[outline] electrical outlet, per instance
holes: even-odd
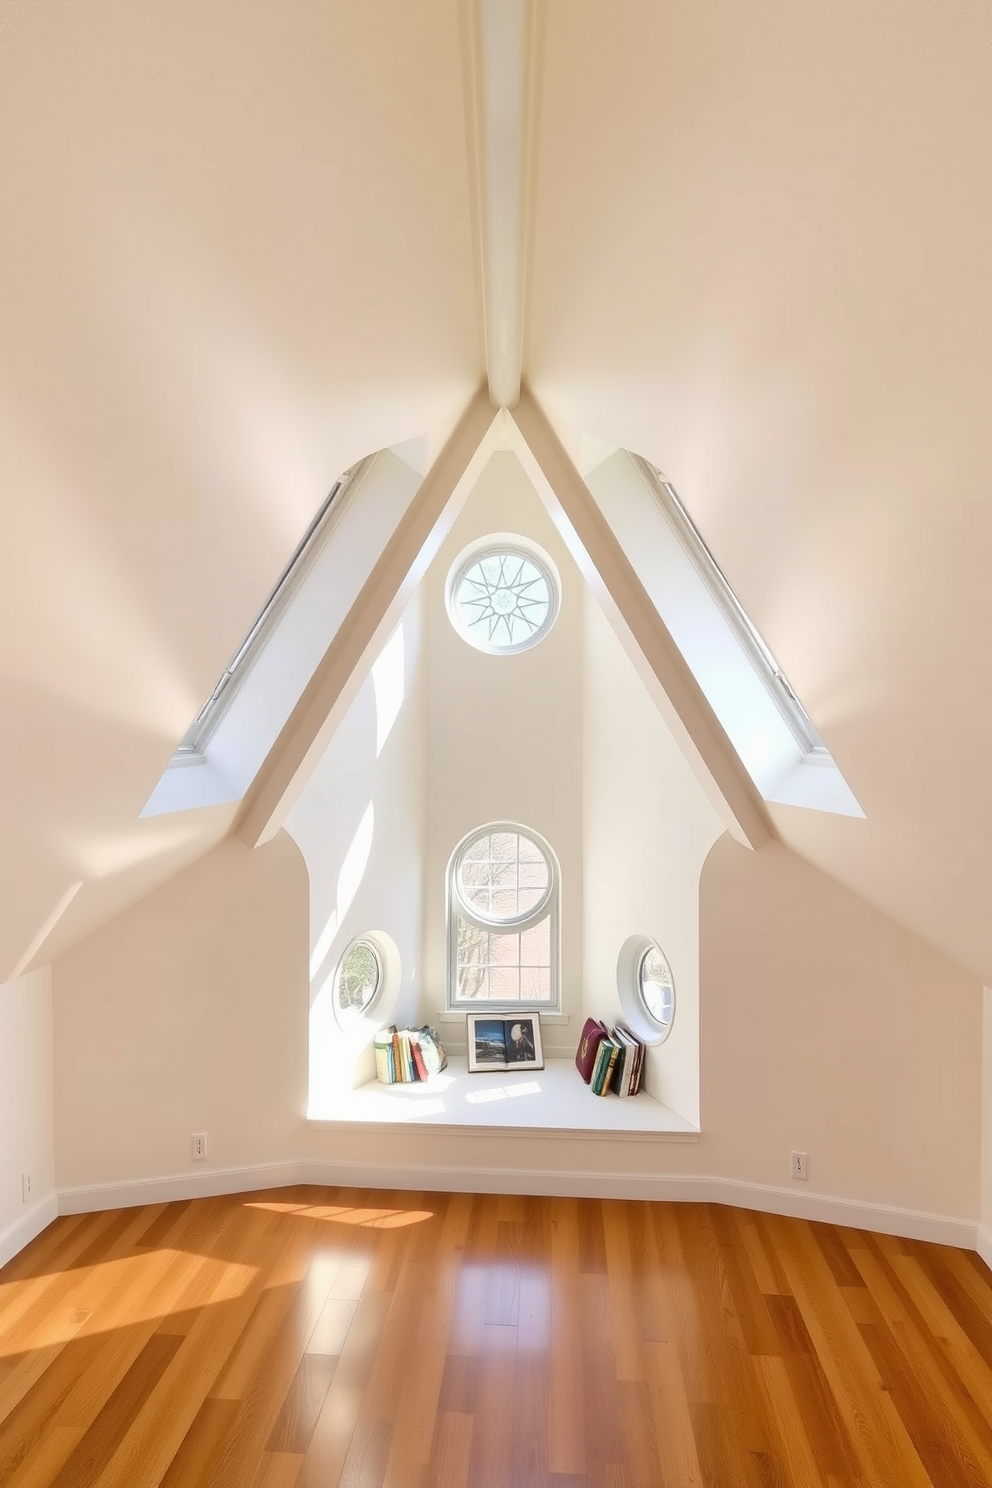
[[[191,1137],[191,1157],[193,1161],[205,1160],[207,1155],[207,1138],[206,1133],[194,1133]]]
[[[808,1179],[808,1153],[793,1151],[791,1155],[791,1175],[793,1179],[804,1181]]]
[[[22,1203],[29,1203],[32,1193],[32,1176],[30,1171],[22,1171]]]

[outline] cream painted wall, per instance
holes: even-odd
[[[452,852],[465,833],[489,821],[510,820],[532,827],[546,838],[558,856],[562,877],[562,1005],[571,1025],[545,1029],[545,1053],[573,1050],[582,1008],[582,615],[584,583],[514,453],[500,450],[492,457],[424,580],[426,652],[426,791],[424,977],[421,1006],[424,1019],[436,1020],[445,1000],[445,873]],[[445,611],[444,588],[450,566],[466,545],[491,532],[515,532],[540,544],[552,556],[562,578],[562,608],[553,629],[537,648],[511,657],[487,656],[470,647],[454,630]],[[444,1037],[453,1048],[464,1047],[464,1024],[449,1023]]]
[[[980,1226],[982,1232],[980,1244],[985,1260],[992,1267],[992,988],[984,987],[983,992],[983,1042],[982,1089],[981,1178],[981,1203]]]
[[[701,890],[701,976],[702,1120],[706,1141],[699,1154],[710,1171],[803,1190],[788,1177],[792,1149],[809,1153],[809,1190],[968,1218],[977,1216],[981,1087],[981,986],[946,958],[778,843],[753,854],[724,837],[715,846],[704,869]]]
[[[421,653],[421,603],[419,592],[389,640],[287,819],[287,829],[302,851],[310,879],[310,1111],[317,1116],[344,1084],[349,1087],[375,1077],[370,1045],[375,1029],[385,1020],[407,1025],[416,1020],[420,996],[424,809],[423,700]],[[349,942],[362,933],[378,931],[390,936],[399,954],[399,979],[373,1007],[371,1020],[346,1036],[335,1021],[331,998],[336,967]]]
[[[293,840],[284,832],[254,853],[232,838],[59,959],[52,968],[54,1004],[56,1175],[59,1190],[169,1175],[202,1176],[213,1170],[282,1160],[298,1153],[307,1100],[307,887],[305,865]],[[208,1134],[207,1163],[190,1163],[190,1135],[201,1130]]]
[[[52,1055],[52,1002],[50,969],[46,967],[0,986],[0,1266],[54,1214],[54,1149]],[[29,1203],[23,1203],[21,1175],[26,1170],[32,1174],[32,1194]]]
[[[617,988],[617,959],[621,946],[633,934],[655,937],[668,956],[676,986],[676,1018],[668,1039],[647,1053],[645,1088],[689,1120],[699,1122],[699,877],[708,852],[725,829],[592,594],[585,590],[584,788],[583,811],[586,913],[583,928],[585,1011],[612,1024],[621,1014]]]

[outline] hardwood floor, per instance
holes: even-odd
[[[335,1488],[459,1488],[467,1484],[498,1488],[683,1488],[683,1484],[747,1488],[989,1488],[992,1480],[992,1275],[973,1253],[714,1206],[321,1190],[312,1187],[59,1219],[0,1275],[0,1483],[5,1488]]]

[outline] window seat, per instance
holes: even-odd
[[[596,1097],[583,1082],[570,1059],[548,1059],[545,1070],[516,1072],[499,1070],[468,1074],[465,1059],[450,1056],[447,1069],[425,1082],[387,1086],[373,1080],[353,1090],[342,1091],[322,1105],[319,1116],[310,1117],[312,1124],[342,1127],[377,1126],[503,1129],[518,1132],[557,1132],[685,1142],[698,1140],[698,1128],[643,1091],[631,1098]]]

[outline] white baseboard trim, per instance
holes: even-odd
[[[55,1220],[59,1212],[57,1194],[53,1192],[37,1201],[16,1221],[0,1233],[0,1267],[4,1266]]]
[[[307,1159],[253,1167],[244,1167],[62,1190],[58,1196],[58,1213],[68,1214],[246,1192],[302,1184],[354,1188],[381,1188],[405,1191],[494,1193],[719,1203],[781,1215],[826,1222],[968,1249],[978,1248],[979,1231],[974,1221],[834,1196],[702,1175],[646,1175],[591,1171],[496,1169],[354,1163],[321,1159]],[[992,1257],[992,1237],[984,1236],[987,1249],[984,1259]]]
[[[134,1179],[115,1184],[86,1186],[63,1189],[58,1192],[58,1214],[65,1215],[248,1192],[297,1184],[323,1181],[309,1176],[309,1164],[298,1161],[286,1161],[281,1163],[223,1169],[210,1169],[194,1173],[147,1179]]]
[[[984,1229],[979,1226],[977,1230],[977,1236],[975,1248],[979,1255],[992,1270],[992,1231]]]

